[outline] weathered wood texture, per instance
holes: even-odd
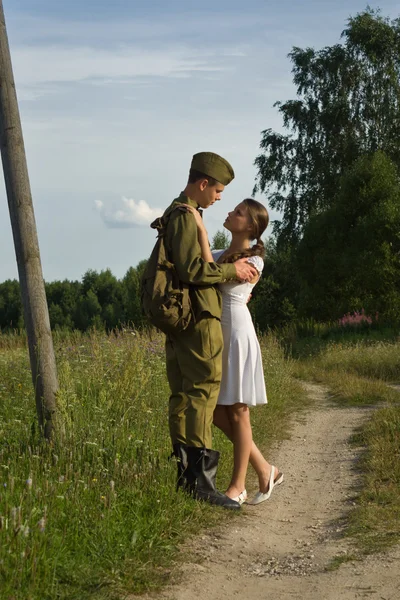
[[[2,0],[0,0],[0,141],[4,175],[16,255],[24,310],[24,316],[28,337],[30,361],[40,428],[47,439],[52,438],[56,405],[56,395],[58,388],[56,365],[41,263],[37,233],[20,118],[4,15]]]

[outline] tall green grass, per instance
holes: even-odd
[[[286,349],[288,354],[296,358],[304,358],[318,356],[325,347],[335,344],[340,346],[367,345],[378,343],[397,343],[400,338],[400,326],[381,324],[377,322],[370,324],[366,322],[351,326],[343,326],[336,322],[327,322],[323,323],[317,322],[312,319],[308,319],[288,324],[277,331],[276,335]]]
[[[41,441],[37,434],[35,405],[25,341],[15,335],[6,340],[3,335],[0,351],[0,586],[2,597],[17,600],[83,599],[121,598],[129,592],[138,592],[160,586],[168,577],[169,567],[181,540],[202,528],[224,520],[239,518],[226,511],[198,503],[175,491],[175,463],[168,461],[170,446],[167,423],[167,401],[169,393],[165,372],[163,337],[126,331],[108,336],[98,333],[54,336],[60,384],[58,399],[58,436],[51,447]],[[304,403],[301,388],[293,376],[294,363],[285,359],[282,349],[273,337],[265,337],[262,341],[270,405],[253,411],[256,440],[263,446],[280,436],[288,435],[288,416]],[[222,452],[218,484],[222,490],[228,482],[232,465],[230,443],[217,431],[214,446]]]
[[[400,348],[399,343],[377,342],[372,343],[358,342],[355,344],[333,343],[326,347],[315,359],[316,366],[330,371],[337,370],[365,377],[387,381],[400,381]]]
[[[319,352],[311,355],[305,355],[295,363],[295,372],[300,378],[318,381],[326,384],[332,393],[338,400],[352,404],[374,404],[379,401],[396,402],[398,398],[398,394],[386,384],[390,382],[400,382],[400,344],[395,342],[387,343],[364,340],[355,343],[350,339],[339,343],[331,342],[326,345],[320,346]]]
[[[362,489],[358,497],[355,510],[350,513],[348,534],[355,539],[360,550],[364,553],[369,553],[386,550],[400,541],[400,411],[398,406],[384,408],[376,411],[371,419],[365,424],[354,438],[354,442],[362,448],[360,465],[363,475],[363,484]],[[398,401],[400,401],[400,393],[397,392]]]

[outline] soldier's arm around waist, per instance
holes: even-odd
[[[171,217],[167,227],[167,233],[166,237],[167,247],[171,255],[170,258],[174,264],[179,278],[183,283],[201,286],[204,285],[213,285],[223,281],[232,280],[236,280],[236,267],[232,264],[218,264],[214,262],[206,262],[201,256],[201,249],[198,240],[196,223],[192,215],[177,210]]]

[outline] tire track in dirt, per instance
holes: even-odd
[[[293,427],[291,439],[281,443],[268,458],[285,473],[285,483],[274,490],[270,500],[258,506],[244,506],[242,519],[193,539],[181,550],[184,555],[191,549],[191,562],[176,565],[172,575],[173,583],[157,593],[156,597],[168,600],[185,600],[198,597],[207,600],[223,600],[236,597],[251,599],[277,598],[281,600],[349,600],[367,598],[374,600],[398,600],[400,596],[399,568],[400,548],[396,547],[390,554],[369,556],[363,561],[344,562],[335,572],[326,570],[332,559],[351,553],[350,545],[341,535],[346,515],[353,507],[359,479],[356,468],[357,458],[356,451],[349,443],[350,436],[370,414],[372,408],[339,407],[330,402],[328,390],[321,386],[306,383],[305,387],[315,403],[312,409],[303,414]]]

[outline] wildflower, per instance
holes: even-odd
[[[363,308],[360,312],[355,311],[353,314],[349,313],[346,314],[338,321],[340,325],[344,327],[347,326],[356,326],[367,323],[372,325],[372,318],[365,314],[365,310]]]
[[[46,525],[46,521],[44,517],[39,520],[38,525],[39,531],[43,533],[45,530]]]
[[[21,526],[21,533],[25,538],[29,536],[30,530],[29,526],[27,525],[25,526]]]
[[[17,517],[17,512],[18,512],[16,507],[12,507],[14,508],[11,508],[11,518],[12,524],[14,528],[16,527]]]
[[[30,489],[32,488],[32,479],[30,476],[26,481],[27,488]]]
[[[92,481],[94,483],[98,482],[97,481],[97,478],[93,478]]]

